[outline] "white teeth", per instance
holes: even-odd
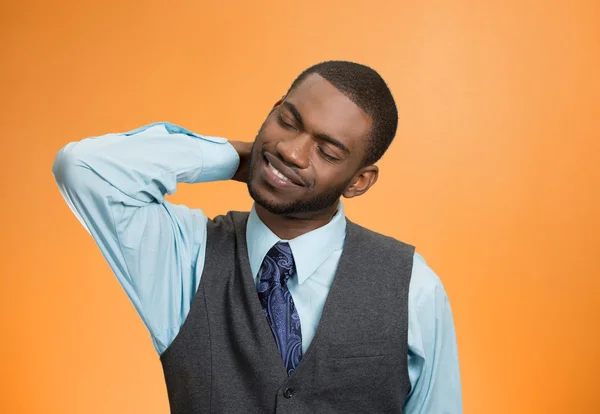
[[[268,165],[272,172],[278,177],[286,181],[291,181],[279,171],[269,162]]]

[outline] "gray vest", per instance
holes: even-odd
[[[246,242],[246,227],[248,213],[231,212],[208,222],[205,266],[199,287],[189,313],[179,333],[161,357],[172,413],[261,413],[400,413],[410,386],[407,368],[408,293],[413,261],[414,247],[363,228],[347,220],[347,233],[336,276],[326,301],[317,331],[295,372],[288,377],[269,326],[259,301],[250,268]]]

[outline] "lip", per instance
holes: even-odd
[[[291,184],[295,187],[304,187],[305,183],[301,176],[292,169],[281,162],[278,158],[271,154],[265,151],[264,156],[266,160],[265,165],[268,174],[271,178],[275,177],[278,181],[287,184]],[[268,165],[269,163],[291,181],[288,182],[276,176],[270,169]]]

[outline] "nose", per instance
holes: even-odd
[[[301,133],[281,141],[275,147],[285,162],[294,166],[300,169],[306,169],[309,165],[309,158],[310,144],[312,140],[308,133]]]

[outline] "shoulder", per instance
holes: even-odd
[[[347,232],[354,232],[357,238],[362,243],[364,243],[391,254],[391,252],[408,254],[412,256],[414,253],[415,247],[407,243],[390,236],[368,229],[349,220],[347,220]]]
[[[249,215],[249,212],[229,211],[229,212],[219,215],[207,220],[207,225],[210,227],[215,227],[224,230],[228,229],[233,231],[234,228],[240,225],[245,225]]]
[[[207,236],[212,242],[228,240],[236,237],[236,234],[245,234],[245,229],[249,214],[248,212],[230,211],[225,214],[219,215],[207,220],[206,226]]]

